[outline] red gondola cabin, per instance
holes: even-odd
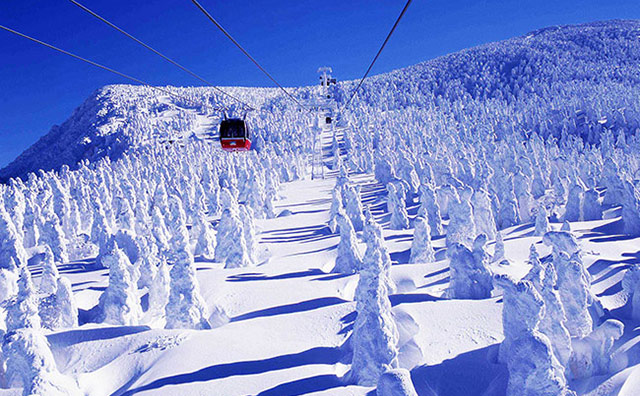
[[[251,138],[249,129],[246,123],[243,119],[235,118],[228,119],[221,120],[219,131],[221,145],[223,150],[228,151],[248,151],[251,147]]]

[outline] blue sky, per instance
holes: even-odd
[[[302,0],[199,0],[248,51],[284,86],[310,85],[316,82],[316,69],[323,65],[332,66],[337,79],[354,79],[360,77],[404,5],[405,0],[327,0],[322,2]],[[389,71],[482,43],[510,38],[549,25],[578,23],[617,18],[640,19],[640,3],[636,0],[494,0],[414,0],[401,24],[373,70],[373,74]],[[4,166],[56,124],[60,124],[96,89],[107,84],[128,82],[121,78],[0,30],[0,166]],[[85,5],[212,82],[221,85],[270,86],[270,82],[187,0],[78,0]],[[0,8],[0,23],[154,84],[198,85],[196,80],[82,11],[67,0],[5,0]]]

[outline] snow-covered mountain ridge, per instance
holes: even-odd
[[[479,46],[367,79],[351,110],[356,114],[369,107],[366,111],[404,110],[408,108],[438,109],[439,113],[458,118],[463,114],[475,117],[478,112],[492,113],[491,132],[499,136],[510,133],[524,134],[534,130],[542,136],[560,136],[562,130],[582,136],[591,143],[596,142],[604,129],[632,134],[640,127],[640,106],[636,100],[640,86],[640,43],[640,21],[607,21],[574,26],[550,27],[508,40]],[[115,159],[132,147],[200,133],[197,115],[206,115],[214,120],[220,115],[212,110],[218,104],[234,104],[211,87],[189,88],[167,88],[199,105],[179,102],[147,87],[116,85],[99,89],[60,126],[56,126],[0,172],[0,181],[39,170],[57,169],[64,164],[74,167],[81,160],[95,161],[105,156]],[[293,126],[290,111],[295,111],[295,106],[275,88],[240,88],[224,88],[262,111],[249,113],[249,121],[260,120],[277,125],[282,136],[269,136],[272,132],[257,128],[266,140],[288,138],[301,132]],[[340,105],[354,85],[353,81],[340,82],[334,95]],[[304,101],[314,94],[314,87],[292,88],[293,94]],[[214,132],[215,121],[211,123],[209,132]]]

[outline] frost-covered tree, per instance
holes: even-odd
[[[336,185],[332,191],[332,200],[329,213],[329,220],[328,224],[330,228],[332,233],[336,233],[338,225],[337,224],[337,217],[340,212],[343,211],[343,206],[342,195],[340,187]]]
[[[624,184],[624,188],[621,200],[622,206],[622,218],[624,226],[624,233],[631,235],[640,235],[640,193],[634,185],[627,180]]]
[[[502,232],[497,232],[496,237],[494,252],[492,259],[493,262],[499,262],[505,259],[505,249],[504,240],[502,234]]]
[[[435,253],[431,244],[430,229],[427,221],[422,217],[417,217],[414,221],[414,232],[409,263],[426,263],[435,261]]]
[[[598,191],[593,188],[589,188],[584,194],[583,206],[582,211],[585,222],[586,221],[598,220],[602,219],[603,210],[600,201],[599,202],[600,197]]]
[[[193,226],[193,229],[196,230],[196,241],[194,249],[194,255],[202,257],[206,259],[213,259],[215,255],[215,231],[205,216],[204,212],[199,212],[195,218],[196,222]]]
[[[448,254],[450,258],[450,282],[449,287],[446,292],[447,298],[458,299],[481,299],[490,297],[492,288],[492,275],[487,267],[488,263],[488,255],[485,250],[486,236],[481,233],[474,242],[473,251],[462,244],[456,243],[452,246],[448,248]]]
[[[64,233],[60,225],[60,222],[58,218],[54,213],[50,213],[44,220],[41,226],[41,232],[38,244],[43,245],[48,245],[53,253],[54,260],[59,263],[66,263],[69,261],[68,252],[65,239],[64,238]]]
[[[622,337],[624,330],[624,324],[618,320],[612,319],[608,319],[599,326],[588,335],[583,338],[575,340],[575,351],[572,355],[568,367],[572,378],[578,379],[611,373],[611,365],[614,342]]]
[[[538,325],[544,314],[545,306],[542,298],[535,289],[532,283],[526,280],[516,282],[507,276],[503,275],[495,275],[495,283],[504,290],[503,325],[505,338],[500,346],[499,359],[507,364],[509,375],[507,391],[507,396],[525,395],[530,396],[575,395],[568,389],[563,367],[555,357],[551,343],[545,335],[538,331]]]
[[[239,210],[239,217],[242,222],[243,228],[243,235],[245,243],[247,249],[246,254],[249,259],[250,263],[249,265],[256,265],[257,261],[257,244],[254,217],[252,209],[244,205],[240,205]]]
[[[584,188],[579,184],[581,183],[576,183],[570,187],[570,188],[565,209],[564,220],[569,222],[580,221],[583,219],[581,210],[583,206],[584,192]]]
[[[352,365],[349,374],[350,378],[362,386],[375,386],[380,376],[389,369],[398,367],[397,357],[398,353],[397,346],[399,335],[396,325],[391,313],[391,304],[388,298],[386,286],[381,276],[383,265],[380,250],[374,249],[364,260],[356,293],[358,297],[356,307],[357,315],[350,341],[353,352]]]
[[[225,268],[233,268],[246,267],[252,264],[251,260],[248,254],[246,243],[244,228],[243,224],[237,213],[228,208],[223,211],[217,230],[216,239],[216,245],[214,255],[215,261],[225,263]]]
[[[163,260],[158,267],[158,269],[149,288],[149,308],[145,317],[145,322],[154,325],[159,321],[164,321],[165,312],[165,308],[169,300],[170,290],[170,275],[169,268],[166,261]],[[164,327],[165,323],[161,322],[160,327]]]
[[[374,251],[378,251],[381,258],[381,262],[369,262],[368,264],[376,263],[381,265],[379,269],[372,268],[372,270],[379,271],[383,282],[386,286],[389,294],[395,292],[395,285],[391,278],[390,272],[392,263],[388,250],[384,245],[384,240],[382,228],[375,220],[368,209],[365,212],[365,223],[363,233],[363,241],[366,245],[365,257],[374,253]]]
[[[7,304],[6,311],[6,330],[9,332],[23,328],[33,328],[38,329],[42,325],[38,313],[38,302],[36,292],[32,282],[30,273],[26,266],[19,267],[19,275],[17,283],[17,295],[10,300]]]
[[[418,213],[418,215],[426,218],[428,222],[431,232],[431,236],[435,236],[442,235],[442,220],[440,212],[440,208],[438,204],[435,191],[431,184],[422,184],[419,189],[420,191],[420,207]]]
[[[220,207],[222,211],[229,209],[234,212],[238,212],[238,205],[237,194],[234,194],[234,192],[228,188],[222,188],[220,196]]]
[[[350,219],[355,231],[362,231],[364,224],[365,219],[364,217],[362,203],[360,197],[360,186],[352,187],[354,186],[345,185],[343,189],[345,200],[344,199],[345,210],[346,214]]]
[[[6,268],[0,268],[0,304],[5,302],[12,297],[17,293],[17,282],[18,278],[17,267],[13,261],[13,258],[11,258],[7,266],[13,268],[13,271]]]
[[[27,197],[24,218],[24,233],[23,244],[26,249],[31,248],[36,246],[40,235],[39,224],[40,209],[39,208],[32,199]]]
[[[6,333],[2,348],[2,352],[7,369],[7,376],[10,380],[15,379],[21,382],[24,396],[81,396],[82,394],[74,380],[61,374],[56,367],[56,363],[46,338],[38,329],[30,328],[26,328]]]
[[[548,214],[545,205],[539,204],[536,210],[535,225],[534,236],[544,236],[547,232],[551,230],[548,220]]]
[[[349,274],[357,272],[361,268],[362,262],[361,254],[358,249],[356,235],[350,220],[341,210],[336,217],[337,224],[340,232],[340,241],[338,245],[338,250],[335,265],[332,271],[333,272]]]
[[[22,187],[21,183],[15,179],[12,179],[9,186],[6,189],[4,202],[6,210],[8,213],[20,238],[22,239],[24,226],[24,216],[26,208],[25,197],[22,191]]]
[[[166,323],[165,328],[170,329],[180,328],[195,329],[210,329],[211,326],[208,320],[208,310],[200,293],[199,286],[196,276],[196,270],[193,257],[189,251],[184,248],[174,253],[174,263],[170,271],[170,292],[168,301],[165,308],[166,318]]]
[[[150,287],[157,270],[157,266],[159,262],[158,255],[158,249],[154,242],[150,242],[145,236],[137,236],[135,239],[136,246],[138,249],[138,258],[134,264],[139,274],[137,277],[132,277],[133,279],[137,279],[137,284],[138,288]]]
[[[156,244],[161,253],[165,253],[169,251],[169,238],[170,240],[169,232],[165,223],[162,213],[158,207],[154,206],[152,210],[152,219],[151,232],[154,238]]]
[[[476,230],[473,218],[472,208],[470,202],[473,192],[472,188],[462,188],[459,193],[452,196],[449,205],[449,215],[450,221],[447,227],[447,246],[452,246],[453,244],[460,243],[470,247],[476,236]]]
[[[553,265],[557,274],[557,289],[567,317],[565,324],[572,337],[583,337],[591,332],[593,323],[588,308],[592,300],[590,292],[590,277],[581,260],[579,247],[574,237],[566,231],[550,231],[542,238],[545,244],[553,247]]]
[[[391,214],[390,223],[390,229],[396,230],[407,229],[409,226],[408,216],[405,205],[404,199],[402,199],[399,191],[393,183],[389,183],[387,186],[388,195],[387,200],[387,206],[388,210]]]
[[[42,274],[40,279],[39,290],[43,294],[47,295],[55,293],[59,276],[59,274],[54,258],[53,254],[50,248],[46,244],[44,247],[43,257],[41,262],[42,268]]]
[[[418,395],[412,382],[410,374],[407,369],[398,368],[392,369],[386,371],[379,377],[376,389],[376,396],[416,396]]]
[[[6,211],[4,211],[2,205],[0,205],[0,268],[10,270],[14,270],[16,266],[26,266],[27,262],[26,252],[24,249],[21,235],[17,231],[11,219]]]
[[[142,315],[142,311],[135,282],[131,277],[129,269],[132,265],[127,256],[118,246],[117,243],[113,243],[109,252],[103,259],[106,263],[109,270],[109,285],[102,293],[99,300],[100,314],[101,322],[118,325],[134,325],[138,324]]]
[[[622,286],[624,291],[628,297],[627,304],[629,315],[633,320],[640,320],[640,265],[636,264],[632,264],[626,271],[622,281]]]
[[[544,312],[544,301],[531,282],[525,280],[517,282],[505,275],[495,275],[494,280],[495,284],[503,290],[503,311],[502,318],[503,324],[504,340],[500,345],[499,360],[503,362],[507,362],[508,356],[512,353],[511,348],[512,343],[519,338],[523,337],[537,328]]]
[[[546,263],[543,268],[542,284],[538,290],[545,304],[545,308],[543,316],[539,324],[539,328],[540,332],[546,335],[550,342],[555,356],[563,367],[567,367],[572,351],[572,346],[570,333],[565,325],[567,318],[559,293],[555,288],[557,281],[557,275],[553,266],[551,263]]]
[[[78,309],[74,298],[70,281],[63,277],[59,277],[57,281],[55,293],[48,295],[40,301],[39,308],[39,313],[43,327],[54,330],[59,329],[78,327]]]
[[[483,188],[477,190],[473,193],[471,201],[473,209],[473,216],[477,234],[484,233],[490,241],[495,238],[497,229],[491,206],[491,201],[488,192]]]
[[[98,256],[98,262],[100,265],[100,258],[107,253],[107,244],[112,235],[111,228],[108,223],[105,212],[99,203],[94,206],[93,216],[93,220],[91,228],[91,242],[96,245],[99,251]]]
[[[511,353],[507,358],[507,366],[509,373],[509,377],[506,396],[575,396],[575,392],[569,389],[562,367],[552,353],[552,349],[549,341],[545,335],[534,329],[513,342],[510,349]]]

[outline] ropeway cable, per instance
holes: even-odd
[[[240,45],[208,11],[196,0],[191,0],[206,17],[238,48],[278,87],[282,91],[297,104],[301,107],[307,109],[280,84]]]
[[[368,75],[392,35],[408,8],[412,1],[413,0],[408,0],[389,33],[363,76],[359,82],[356,88],[348,100],[345,104],[342,109],[343,111],[349,105],[351,101],[355,96],[362,84],[365,79]]]
[[[83,10],[126,36],[167,61],[209,86],[232,99],[240,103],[248,109],[251,110],[255,110],[255,107],[249,105],[245,102],[226,92],[195,73],[152,47],[101,16],[75,0],[68,0],[72,3]]]
[[[133,81],[164,93],[175,98],[188,101],[195,105],[199,104],[192,100],[173,93],[168,90],[150,84],[146,82],[98,63],[85,58],[47,43],[7,27],[0,24],[0,28],[4,30],[54,50],[94,66],[110,72],[117,75]]]

